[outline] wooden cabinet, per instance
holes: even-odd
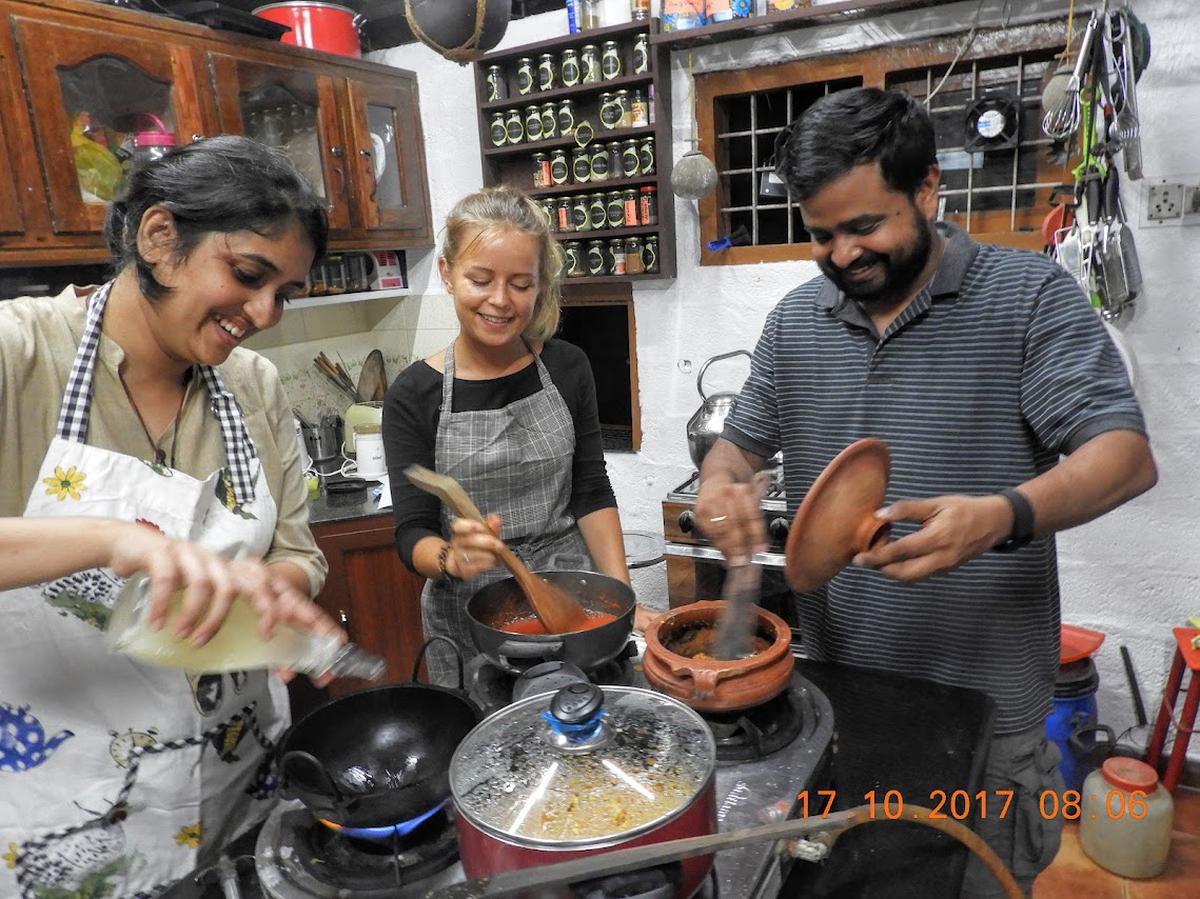
[[[181,143],[218,133],[243,133],[284,150],[328,203],[332,250],[431,246],[432,230],[415,74],[403,70],[207,28],[156,15],[78,0],[0,0],[0,150],[9,162],[0,180],[0,265],[106,262],[108,254],[101,234],[107,201],[118,191],[123,175],[121,145],[139,130],[167,130]]]
[[[402,682],[411,678],[413,665],[422,643],[420,600],[424,579],[413,575],[400,560],[394,543],[394,523],[391,515],[380,515],[362,519],[313,525],[312,530],[329,564],[328,578],[317,602],[346,629],[352,641],[387,660],[389,682]],[[365,686],[361,682],[348,679],[334,682],[329,688],[330,695],[339,695]]]

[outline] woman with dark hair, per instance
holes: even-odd
[[[174,632],[202,645],[218,630],[235,600],[254,603],[263,635],[281,620],[308,631],[334,632],[337,628],[310,599],[323,584],[327,566],[307,527],[306,497],[291,414],[274,366],[239,344],[279,321],[286,300],[302,292],[312,261],[324,252],[327,228],[322,203],[282,155],[243,137],[220,137],[184,146],[134,171],[105,223],[117,276],[104,285],[0,303],[0,562],[0,840],[10,864],[0,867],[0,895],[149,895],[197,866],[197,855],[220,845],[264,811],[274,783],[263,750],[287,723],[287,696],[280,679],[263,671],[201,676],[145,665],[107,651],[102,632],[124,577],[141,568],[151,573],[151,625],[163,626],[171,592],[187,587],[181,613],[170,622]]]

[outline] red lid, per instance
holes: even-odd
[[[1068,624],[1062,624],[1060,631],[1060,665],[1065,665],[1091,656],[1097,651],[1105,639],[1106,635],[1100,632]]]
[[[1103,776],[1112,785],[1130,792],[1138,791],[1148,794],[1154,791],[1158,783],[1157,773],[1150,765],[1134,758],[1115,756],[1104,761],[1102,765]]]
[[[640,188],[640,192],[652,192],[656,190],[656,187],[652,186],[645,186]]]
[[[177,142],[175,135],[171,132],[167,131],[142,131],[135,134],[133,140],[133,145],[138,148],[150,146],[168,147],[172,147],[176,146]]]

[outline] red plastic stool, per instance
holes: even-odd
[[[1200,628],[1176,628],[1172,630],[1178,644],[1149,746],[1147,763],[1158,770],[1170,722],[1181,686],[1185,664],[1191,672],[1185,700],[1171,752],[1162,781],[1164,788],[1172,793],[1178,784],[1200,703],[1200,648],[1193,648],[1193,640],[1200,637]]]

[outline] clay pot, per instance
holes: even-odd
[[[758,705],[778,695],[790,682],[794,661],[790,646],[791,630],[781,617],[757,607],[757,634],[769,641],[769,645],[747,658],[734,660],[699,659],[680,654],[669,648],[694,628],[706,628],[715,634],[715,625],[727,604],[723,601],[704,600],[674,609],[657,618],[646,631],[646,647],[643,658],[643,670],[648,682],[656,689],[681,701],[698,711],[722,712],[734,711]]]

